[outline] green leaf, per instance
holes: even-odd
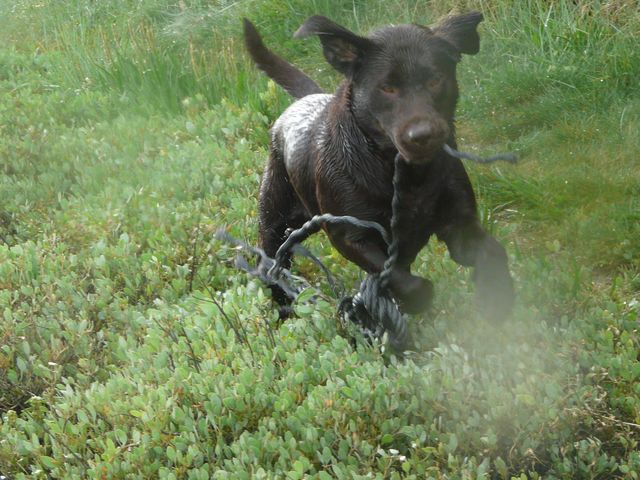
[[[393,442],[394,436],[390,434],[386,433],[388,434],[384,434],[381,439],[381,444],[383,445],[387,445]]]
[[[9,369],[6,374],[9,381],[13,384],[18,384],[18,376],[15,370],[11,369]]]
[[[121,445],[125,445],[127,441],[127,435],[125,431],[121,429],[117,429],[113,432],[116,438]]]
[[[175,448],[171,445],[169,445],[168,447],[167,445],[166,452],[167,458],[171,461],[175,463],[176,457],[176,452]]]
[[[21,373],[25,373],[26,372],[28,367],[26,362],[21,358],[23,357],[17,357],[16,362],[18,369]]]
[[[296,303],[301,304],[307,303],[308,301],[312,299],[313,296],[317,294],[316,290],[312,288],[305,288],[298,296],[296,299]]]
[[[51,470],[57,467],[57,463],[55,459],[49,456],[40,456],[39,459],[40,463],[45,467]]]
[[[503,459],[501,457],[497,457],[494,461],[494,465],[496,469],[496,470],[503,479],[508,479],[509,474],[507,466]]]
[[[451,435],[450,433],[449,440],[447,446],[447,452],[451,454],[455,452],[458,446],[458,440],[456,434],[452,433]]]
[[[76,413],[78,420],[80,423],[85,424],[89,423],[89,420],[86,414],[83,410],[78,410]]]
[[[304,465],[300,460],[296,460],[293,465],[294,470],[301,475],[303,474],[305,470],[305,466]]]

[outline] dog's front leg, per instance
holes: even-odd
[[[327,233],[334,247],[345,257],[369,273],[378,273],[383,270],[385,262],[388,258],[385,244],[377,234],[348,226],[340,225],[330,225],[326,227]],[[400,302],[403,310],[407,313],[417,313],[423,311],[430,306],[433,298],[433,284],[428,280],[411,274],[408,267],[398,266],[391,273],[390,287],[394,295]]]
[[[513,281],[509,272],[506,252],[496,239],[484,231],[475,217],[469,221],[450,226],[438,234],[439,238],[447,244],[452,259],[462,265],[475,267],[474,278],[476,285],[476,295],[480,310],[488,317],[502,320],[509,314],[513,307],[514,295]]]

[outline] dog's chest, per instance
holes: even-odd
[[[410,168],[402,167],[400,174],[401,180],[398,186],[400,201],[397,213],[399,217],[400,227],[405,233],[430,231],[434,221],[444,182],[440,172],[445,168],[426,168],[422,171],[414,171]]]

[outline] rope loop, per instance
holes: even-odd
[[[354,297],[343,300],[339,310],[343,318],[360,326],[367,337],[380,338],[387,332],[390,346],[394,352],[403,352],[408,346],[409,338],[406,315],[402,314],[396,301],[387,288],[383,285],[379,274],[374,274],[366,277],[361,284],[359,292]]]
[[[259,256],[261,262],[253,269],[243,257],[239,257],[238,267],[259,278],[269,285],[276,285],[283,289],[288,298],[294,300],[301,290],[309,284],[300,281],[285,268],[284,264],[290,253],[294,252],[301,242],[318,231],[326,224],[346,224],[359,228],[376,230],[386,242],[388,257],[380,273],[368,275],[361,284],[358,292],[352,297],[343,298],[338,309],[341,317],[360,326],[366,336],[373,338],[382,338],[384,334],[388,333],[389,345],[394,352],[400,353],[406,350],[410,342],[407,324],[407,316],[402,314],[390,288],[391,277],[399,256],[399,226],[401,193],[400,188],[401,162],[405,161],[399,152],[394,159],[392,210],[389,232],[377,222],[361,220],[351,216],[335,216],[330,214],[316,215],[301,227],[291,233],[278,250],[274,259],[269,258],[262,250],[247,246],[230,238],[223,231],[218,237]],[[460,152],[445,144],[442,149],[448,154],[454,157],[481,163],[489,163],[500,160],[515,163],[518,158],[513,154],[502,154],[484,158],[464,152]],[[307,253],[314,261],[324,267],[319,260]]]
[[[337,216],[326,214],[315,216],[298,229],[292,232],[278,250],[274,262],[267,275],[277,280],[283,269],[283,263],[292,247],[320,229],[323,224],[348,224],[356,227],[373,229],[379,232],[388,246],[388,258],[381,273],[368,275],[361,284],[359,292],[353,297],[342,301],[339,310],[344,318],[362,327],[367,335],[380,338],[387,332],[390,346],[396,353],[406,350],[409,340],[406,316],[401,313],[397,302],[394,298],[389,287],[391,275],[397,261],[399,248],[399,237],[396,233],[399,221],[400,193],[399,185],[400,179],[400,162],[405,160],[398,153],[395,158],[395,167],[393,179],[394,194],[392,200],[391,235],[377,222],[365,221],[349,216]]]

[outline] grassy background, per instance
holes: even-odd
[[[640,7],[636,1],[484,1],[280,0],[214,1],[122,0],[26,1],[0,3],[0,473],[12,478],[366,478],[638,478],[640,422],[638,299],[640,284],[640,49]],[[497,327],[475,317],[469,274],[449,260],[443,245],[433,241],[414,266],[437,283],[436,313],[411,322],[423,349],[401,363],[359,340],[354,346],[334,315],[336,302],[316,268],[300,260],[296,268],[326,292],[318,303],[297,305],[298,316],[280,325],[263,287],[231,268],[235,252],[212,239],[216,229],[227,224],[234,235],[256,242],[256,191],[266,156],[268,126],[291,100],[252,68],[241,48],[240,17],[253,19],[269,43],[331,90],[338,80],[323,61],[316,41],[292,41],[290,35],[308,15],[321,12],[362,33],[388,22],[432,23],[448,12],[482,9],[482,52],[460,64],[459,146],[483,153],[516,149],[523,159],[518,166],[469,167],[479,198],[483,222],[508,248],[520,295],[512,321]],[[361,276],[319,236],[308,243],[350,290]]]

